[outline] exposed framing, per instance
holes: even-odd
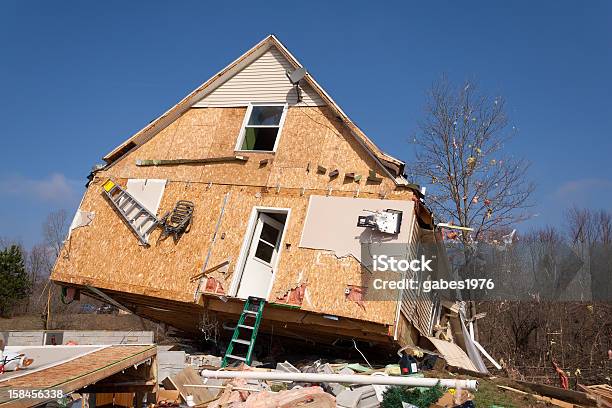
[[[241,128],[235,147],[235,152],[246,152],[269,153],[275,153],[277,149],[284,125],[285,120],[288,109],[288,103],[270,102],[252,102],[247,105],[247,109],[242,123]],[[283,111],[278,125],[258,125],[259,128],[274,128],[278,127],[278,131],[273,149],[271,150],[245,150],[241,148],[243,143],[249,119],[255,106],[283,106]]]
[[[233,272],[233,276],[228,293],[229,296],[236,297],[241,279],[243,274],[254,231],[258,218],[259,212],[268,213],[286,214],[286,217],[281,236],[278,253],[272,267],[273,272],[266,295],[266,300],[269,300],[270,295],[274,282],[286,235],[287,228],[290,220],[291,208],[284,208],[260,206],[256,206],[252,208],[248,223],[244,235],[243,243]]]

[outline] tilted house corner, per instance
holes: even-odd
[[[418,198],[418,193],[403,177],[403,163],[379,150],[307,73],[294,84],[287,74],[303,67],[275,37],[270,35],[159,117],[104,157],[107,166],[94,172],[67,241],[52,273],[53,281],[116,304],[145,317],[166,323],[188,332],[196,332],[203,316],[234,324],[242,310],[244,299],[253,296],[267,300],[260,327],[265,331],[274,327],[275,335],[300,336],[305,333],[319,341],[332,342],[341,335],[384,343],[413,342],[416,334],[430,335],[435,307],[433,301],[422,305],[418,314],[414,302],[396,294],[383,301],[369,301],[362,296],[370,273],[359,263],[359,237],[354,234],[360,211],[396,208],[404,212],[400,231],[393,239],[405,242],[419,241],[422,232],[417,219],[426,220],[431,217]],[[145,211],[159,220],[181,202],[191,203],[193,212],[185,232],[167,235],[162,227],[135,231],[121,211]],[[127,192],[134,202],[121,195],[115,204],[106,192]]]

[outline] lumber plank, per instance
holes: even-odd
[[[204,385],[201,376],[191,367],[186,367],[180,372],[173,376],[168,377],[162,380],[162,383],[166,389],[177,389],[185,402],[188,395],[192,395],[194,399],[194,403],[198,405],[207,403],[215,399],[215,396],[203,387],[185,387],[185,385]]]

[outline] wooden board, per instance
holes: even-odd
[[[498,385],[497,387],[505,390],[517,393],[522,395],[526,395],[530,396],[539,401],[543,401],[562,408],[573,408],[578,406],[571,403],[560,400],[553,398],[542,396],[535,394],[530,394],[526,392],[510,387],[501,385]]]
[[[558,399],[585,406],[595,406],[594,402],[585,392],[574,391],[548,385],[521,381],[517,381],[518,384],[525,388],[530,390],[535,393],[545,396]]]
[[[175,375],[162,380],[162,383],[166,389],[174,389],[178,390],[183,400],[186,401],[188,395],[192,395],[195,404],[197,405],[204,404],[211,401],[216,397],[205,388],[199,387],[185,387],[185,385],[199,385],[203,384],[202,377],[191,367],[185,367],[182,371]]]
[[[580,390],[581,389],[594,399],[601,405],[607,408],[612,408],[612,386],[605,384],[599,385],[588,385],[590,386],[579,385]]]

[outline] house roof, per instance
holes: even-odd
[[[160,116],[114,149],[103,158],[108,164],[112,164],[130,150],[144,143],[175,120],[193,105],[216,89],[272,47],[276,47],[295,68],[304,67],[274,35],[269,35],[237,59],[213,76]],[[340,107],[314,79],[311,74],[307,72],[303,80],[315,90],[328,105],[340,121],[344,123],[356,139],[372,156],[381,166],[387,174],[399,185],[405,185],[409,184],[403,176],[404,162],[385,153],[374,144],[367,136],[344,112]]]
[[[7,390],[14,389],[61,390],[66,395],[115,374],[155,356],[157,352],[156,345],[113,345],[104,347],[96,351],[58,362],[31,372],[24,370],[20,375],[8,378],[5,382],[0,375],[0,407],[8,406],[15,407],[31,407],[56,399],[43,392],[40,399],[14,399]],[[64,346],[45,346],[45,350],[49,353],[56,353],[58,349]],[[72,347],[77,351],[80,346],[65,346],[68,348]]]

